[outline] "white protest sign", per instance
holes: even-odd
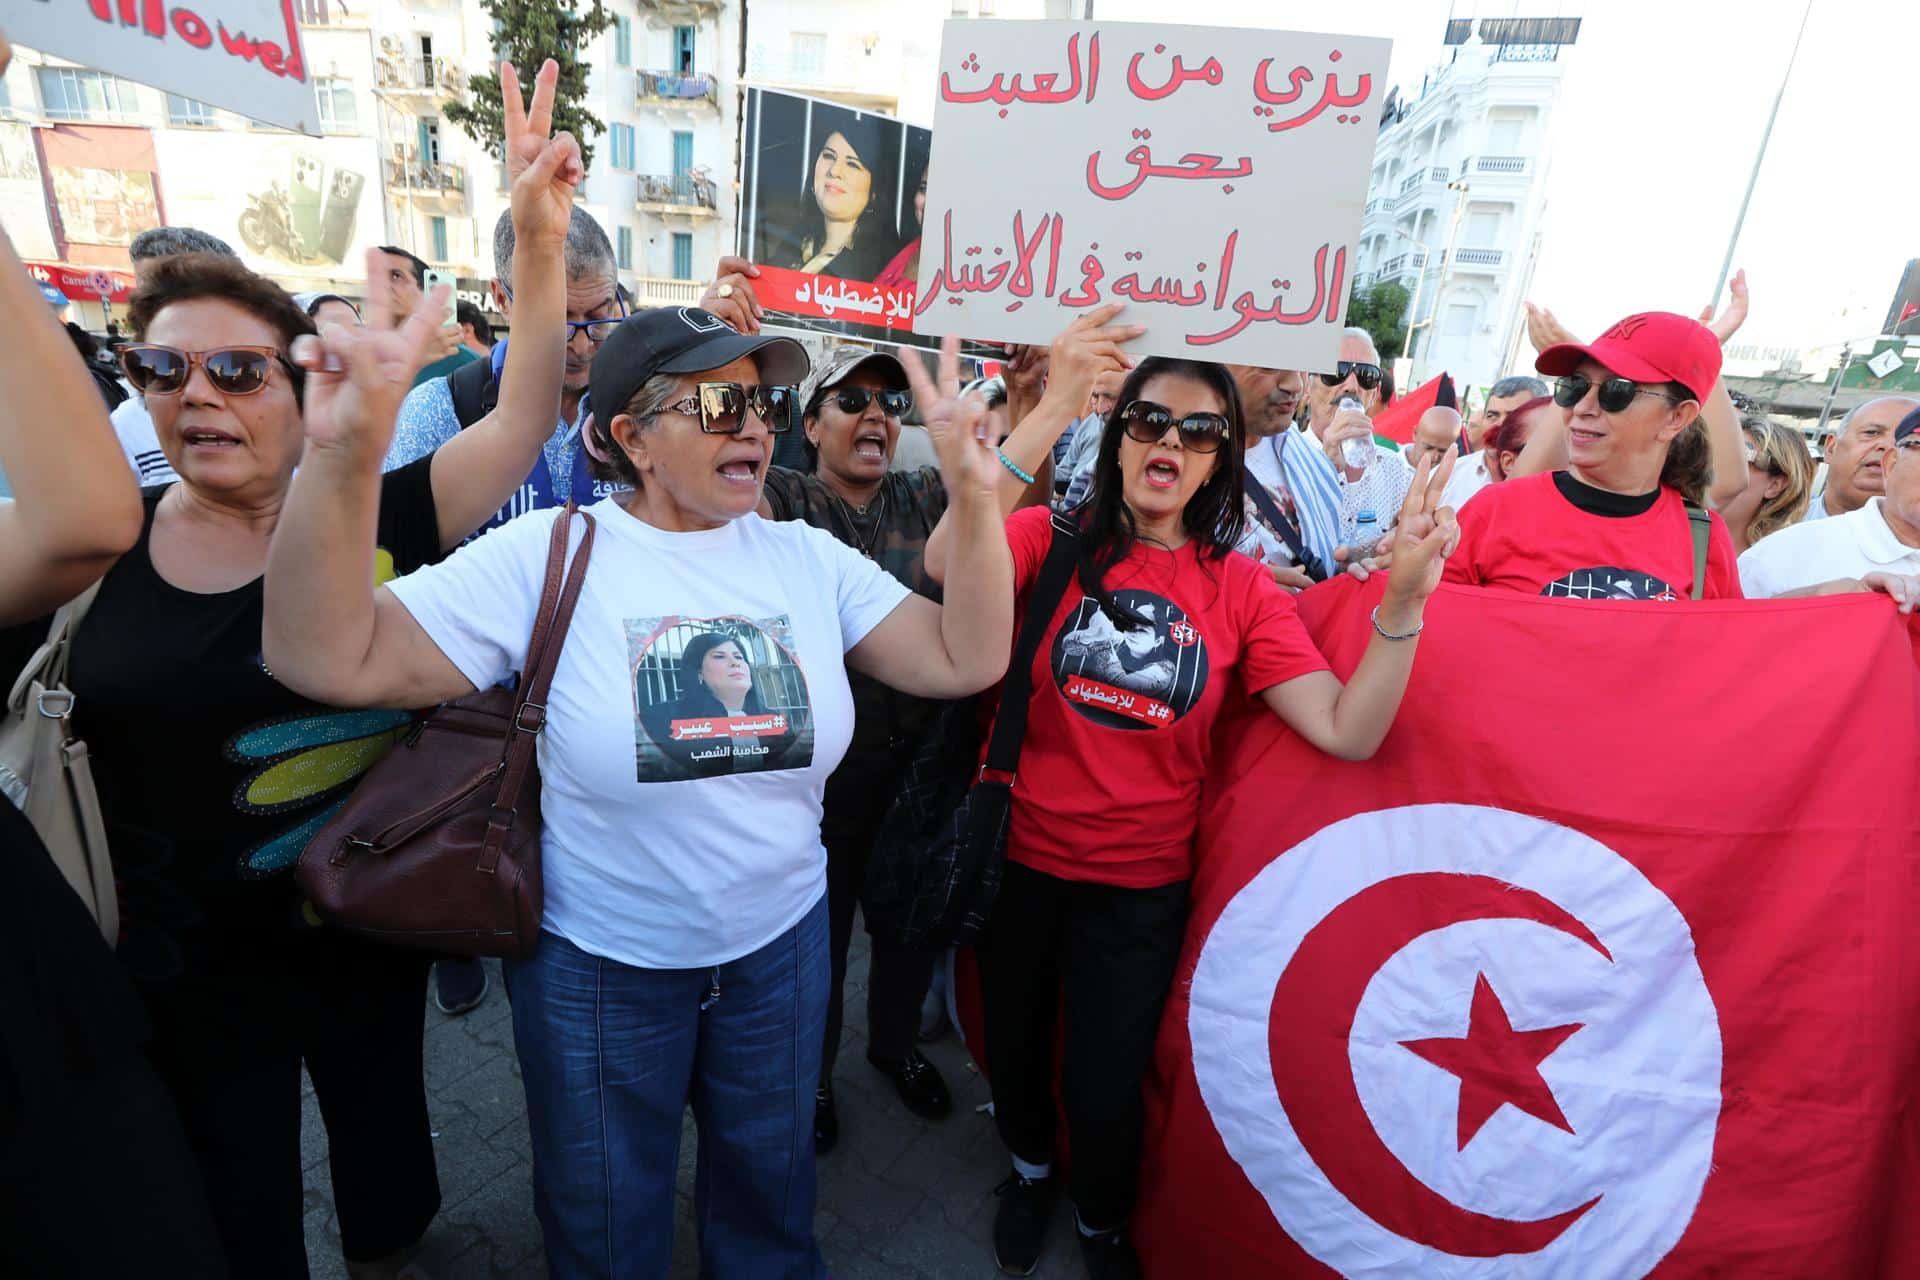
[[[1386,39],[1276,31],[1096,22],[949,21],[943,39],[915,323],[916,332],[1046,343],[1075,315],[1115,300],[1127,304],[1120,320],[1149,326],[1132,351],[1296,369],[1331,368],[1337,355],[1391,51]]]
[[[293,0],[195,0],[190,4],[153,0],[10,0],[2,21],[10,41],[236,112],[257,121],[318,136],[320,129],[314,90],[306,68]]]

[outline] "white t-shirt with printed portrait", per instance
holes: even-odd
[[[820,529],[748,515],[715,530],[671,534],[644,523],[610,499],[590,507],[599,531],[547,702],[547,722],[538,747],[543,813],[544,927],[596,955],[644,968],[692,968],[718,964],[752,953],[797,923],[825,891],[825,856],[820,837],[822,789],[850,742],[854,712],[843,657],[906,598],[908,591],[877,566]],[[557,509],[515,518],[440,563],[387,584],[422,628],[477,689],[499,683],[524,663]],[[753,671],[744,707],[735,686],[724,703],[699,679],[700,655],[718,644],[732,644]]]

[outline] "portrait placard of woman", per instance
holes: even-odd
[[[898,250],[898,169],[901,126],[894,120],[823,103],[792,100],[804,112],[796,139],[803,159],[798,166],[799,191],[783,200],[784,176],[776,180],[774,166],[775,121],[763,119],[759,160],[761,260],[771,265],[849,280],[872,282]],[[779,147],[782,166],[792,159],[791,146]],[[765,108],[770,115],[777,101],[782,108],[789,104],[773,98]]]

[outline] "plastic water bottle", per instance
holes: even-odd
[[[1355,539],[1349,554],[1349,564],[1354,563],[1373,555],[1381,534],[1376,513],[1371,509],[1363,509],[1357,513]]]
[[[1370,434],[1346,440],[1342,443],[1343,459],[1348,468],[1364,471],[1374,459],[1375,447]],[[1341,411],[1364,412],[1364,407],[1360,401],[1351,396],[1344,396],[1338,403],[1337,408]]]

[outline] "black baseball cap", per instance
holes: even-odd
[[[1893,435],[1894,442],[1897,443],[1920,428],[1920,407],[1908,413],[1896,426]]]
[[[659,307],[639,311],[619,325],[595,355],[591,367],[589,389],[596,414],[617,415],[649,378],[662,373],[692,373],[718,368],[746,356],[758,355],[763,378],[776,385],[798,385],[810,370],[805,349],[794,339],[767,335],[741,335],[720,318],[698,307]]]

